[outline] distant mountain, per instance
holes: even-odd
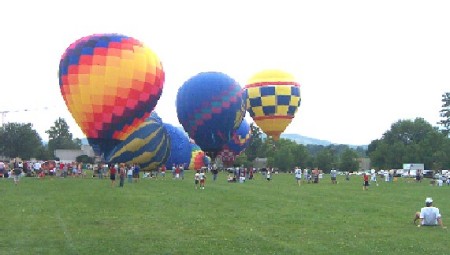
[[[337,145],[327,140],[322,140],[308,137],[297,134],[281,134],[281,138],[288,139],[293,141],[299,144],[308,145],[308,144],[313,145],[320,145],[327,146],[333,144]],[[352,148],[352,149],[356,149],[357,147],[361,147],[365,150],[367,150],[368,146],[369,145],[357,145],[345,144]]]
[[[310,144],[327,146],[332,144],[332,142],[326,140],[322,140],[308,137],[297,134],[281,134],[281,138],[288,139],[293,141],[299,144],[307,145]]]

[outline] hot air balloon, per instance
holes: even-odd
[[[249,123],[244,119],[241,123],[239,127],[233,132],[231,140],[227,143],[228,148],[232,151],[237,155],[238,155],[245,150],[249,143],[251,136],[251,129]]]
[[[279,70],[266,70],[256,74],[250,79],[245,87],[247,91],[247,109],[250,115],[263,132],[270,136],[275,140],[278,140],[281,134],[291,122],[295,115],[301,102],[300,91],[300,84],[296,82],[294,76],[286,72]]]
[[[238,129],[235,130],[232,135],[231,140],[227,143],[219,154],[219,156],[226,167],[231,166],[237,156],[242,152],[243,152],[248,145],[251,137],[251,131],[250,126],[244,118]]]
[[[107,161],[111,163],[125,163],[130,164],[135,163],[139,165],[142,170],[153,170],[165,163],[170,154],[170,139],[160,119],[150,116],[145,122],[140,124],[138,128],[129,135],[125,140],[121,142],[115,147],[107,158]]]
[[[238,127],[245,115],[246,110],[245,99],[245,92],[237,82],[227,75],[219,72],[204,72],[196,75],[185,82],[178,91],[176,102],[177,113],[178,119],[189,136],[200,146],[202,150],[215,156],[230,139],[232,131]]]
[[[159,99],[162,92],[165,75],[160,61],[156,54],[141,42],[131,37],[118,34],[95,34],[78,39],[68,47],[62,56],[59,66],[59,82],[61,93],[68,108],[77,123],[88,139],[90,144],[97,148],[106,155],[116,144],[123,140],[139,126],[148,117]]]
[[[173,164],[178,165],[182,164],[188,166],[190,162],[191,158],[191,147],[188,135],[180,128],[174,126],[170,124],[164,123],[164,127],[168,134],[171,142],[170,151],[170,155],[165,164],[167,169],[172,169]]]
[[[189,169],[196,170],[198,170],[205,166],[206,166],[205,161],[207,161],[206,155],[197,144],[193,143],[190,143],[191,153],[191,157],[189,167]]]

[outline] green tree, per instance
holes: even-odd
[[[261,146],[262,146],[263,142],[261,136],[262,136],[262,132],[259,127],[257,127],[254,123],[250,123],[251,132],[251,136],[248,147],[245,149],[247,159],[248,161],[253,162],[254,159],[258,157],[258,151]]]
[[[315,166],[322,170],[326,173],[330,171],[333,167],[333,165],[335,161],[332,150],[329,148],[325,148],[318,153],[315,159]]]
[[[285,139],[280,139],[277,144],[276,147],[273,158],[274,158],[273,166],[278,168],[282,171],[287,171],[292,170],[295,166],[295,159],[294,154],[296,146],[296,143],[292,141]]]
[[[54,123],[54,125],[49,130],[45,131],[49,136],[48,148],[49,152],[53,155],[56,149],[79,149],[81,145],[81,140],[77,139],[73,140],[72,135],[69,130],[69,127],[64,118],[58,118]]]
[[[37,157],[38,152],[42,149],[42,140],[38,133],[34,130],[31,123],[7,123],[0,128],[0,148],[1,152],[4,156],[12,158],[19,157],[24,159],[28,159],[33,157]]]
[[[358,165],[359,167],[357,160],[358,154],[356,151],[349,148],[347,148],[342,154],[340,158],[339,170],[342,171],[346,171],[350,172],[358,170]]]
[[[236,158],[233,165],[240,166],[244,165],[244,167],[252,167],[252,162],[249,161],[245,152],[245,151],[236,157]]]
[[[381,139],[373,141],[368,148],[368,154],[374,167],[385,169],[394,168],[401,168],[404,163],[424,163],[425,167],[430,168],[440,166],[446,166],[444,157],[450,154],[447,147],[448,139],[447,137],[422,118],[417,118],[413,121],[409,120],[401,120],[391,125],[391,129],[384,133]]]
[[[301,144],[297,144],[293,149],[294,163],[294,165],[299,167],[303,169],[304,168],[313,166],[312,162],[312,158],[309,153],[309,152],[305,146]]]
[[[443,119],[437,123],[442,126],[441,132],[448,136],[450,135],[450,92],[447,92],[442,95],[442,109],[440,112],[440,117]]]

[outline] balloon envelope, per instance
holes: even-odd
[[[297,111],[301,101],[300,92],[300,84],[296,82],[294,76],[286,72],[279,70],[266,70],[253,75],[245,87],[247,91],[247,110],[255,122],[267,135],[272,136],[274,140],[278,140],[281,134],[291,122]]]
[[[178,91],[176,102],[177,114],[179,120],[185,130],[189,135],[201,147],[203,151],[215,153],[221,150],[224,144],[228,142],[231,136],[231,132],[238,127],[245,115],[246,107],[245,92],[236,81],[227,75],[219,72],[206,72],[198,74],[187,81],[182,85]]]
[[[106,160],[112,163],[125,163],[129,164],[136,163],[144,170],[149,169],[155,169],[165,163],[170,153],[170,140],[162,123],[157,119],[150,117],[143,123],[123,141],[116,146]]]
[[[161,95],[165,76],[159,59],[153,51],[134,38],[117,34],[95,34],[78,39],[68,47],[62,56],[59,66],[59,82],[61,93],[68,108],[77,123],[92,145],[98,145],[103,152],[110,150],[114,145],[123,140],[147,118],[155,106]]]
[[[182,164],[188,166],[190,162],[191,158],[191,146],[189,138],[185,132],[181,129],[170,124],[164,123],[164,127],[168,134],[171,142],[170,151],[170,155],[167,160],[165,164],[167,169],[172,169],[173,164],[178,165]]]
[[[238,129],[237,129],[233,132],[231,140],[227,144],[229,149],[235,153],[237,155],[238,155],[243,151],[245,150],[249,143],[251,136],[251,129],[249,123],[244,119],[241,123]]]
[[[230,140],[222,149],[218,156],[221,160],[226,166],[231,166],[237,156],[248,146],[251,136],[251,131],[250,126],[246,120],[244,119],[241,123],[238,129],[234,131]]]
[[[196,170],[198,170],[205,166],[206,155],[197,144],[191,143],[191,158],[189,166],[189,169]]]

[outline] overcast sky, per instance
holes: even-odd
[[[450,91],[450,1],[379,0],[375,1],[350,0],[332,1],[240,0],[180,1],[106,1],[80,0],[74,1],[17,0],[0,2],[0,20],[2,35],[0,41],[1,90],[0,111],[11,111],[3,115],[2,122],[31,122],[44,140],[49,139],[45,132],[59,116],[66,119],[75,137],[85,137],[68,111],[60,93],[57,75],[60,56],[70,44],[81,37],[97,33],[118,33],[137,38],[157,53],[162,62],[166,77],[162,96],[155,109],[164,122],[179,125],[176,113],[175,100],[178,88],[190,77],[204,71],[219,71],[230,75],[244,87],[246,82],[253,74],[268,68],[282,69],[295,75],[301,86],[302,103],[294,119],[285,132],[346,144],[366,144],[381,137],[395,121],[421,117],[435,126],[438,121],[442,94]]]

